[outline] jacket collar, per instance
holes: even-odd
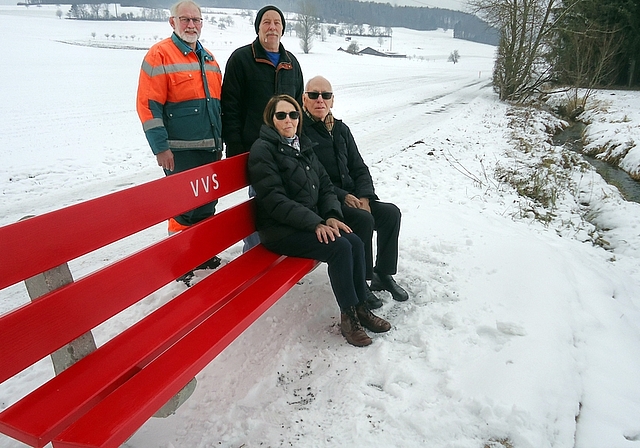
[[[267,62],[271,64],[267,55],[267,52],[261,44],[258,37],[257,37],[251,45],[253,53],[254,59],[258,62]],[[280,61],[277,67],[288,68],[292,68],[291,60],[288,53],[285,49],[281,42],[279,46]]]
[[[321,123],[329,133],[333,135],[333,131],[335,126],[335,124],[338,120],[334,118],[331,109],[328,113],[324,120],[320,120],[315,117],[304,107],[304,112],[307,119],[303,123],[303,125],[308,122],[313,123]]]
[[[289,148],[293,151],[295,151],[289,144],[286,139],[279,134],[275,129],[265,124],[263,124],[260,131],[260,137],[265,140],[266,140],[275,145],[281,144]],[[312,143],[310,139],[304,134],[298,136],[300,144],[300,152],[303,153],[308,150],[312,148]]]
[[[174,44],[181,52],[185,56],[194,51],[188,44],[184,41],[174,32],[171,37]],[[203,47],[198,40],[196,43],[196,49],[195,53],[201,51],[204,56],[204,61],[213,61],[214,57]]]

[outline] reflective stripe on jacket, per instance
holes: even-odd
[[[154,154],[168,150],[202,149],[212,151],[222,151],[221,126],[221,109],[220,102],[222,77],[220,69],[214,57],[198,43],[199,52],[194,51],[174,33],[171,37],[163,40],[150,48],[143,61],[140,73],[137,97],[137,111],[148,141]]]

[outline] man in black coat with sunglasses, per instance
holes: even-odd
[[[400,228],[401,212],[395,204],[381,202],[375,192],[372,179],[368,168],[360,154],[350,129],[340,120],[334,118],[331,112],[334,100],[331,84],[324,77],[318,76],[308,81],[303,98],[304,111],[307,116],[303,123],[304,134],[312,141],[314,150],[329,175],[341,204],[345,222],[361,239],[365,245],[367,277],[371,282],[367,303],[371,309],[382,306],[382,301],[370,291],[386,290],[391,293],[393,298],[398,301],[406,301],[409,297],[407,292],[394,281],[393,276],[397,271],[398,253],[398,240]],[[375,230],[377,234],[377,253],[375,267],[373,263],[372,237]]]

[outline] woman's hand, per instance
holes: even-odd
[[[321,224],[323,223],[317,225],[315,231],[317,237],[320,242],[327,244],[331,241],[335,241],[335,237],[340,237],[340,231],[343,231],[347,233],[351,233],[352,231],[349,226],[337,219],[333,218],[329,218],[326,222],[326,224]]]

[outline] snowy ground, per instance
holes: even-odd
[[[598,91],[588,104],[592,106],[579,116],[580,120],[589,124],[584,136],[585,144],[584,151],[612,164],[620,166],[623,170],[631,174],[635,179],[640,180],[640,127],[638,121],[638,92],[612,91]],[[615,124],[613,133],[611,124]]]
[[[374,336],[374,345],[360,350],[345,343],[337,328],[338,312],[324,269],[317,269],[275,305],[200,374],[195,393],[174,417],[150,421],[125,445],[132,448],[325,446],[471,448],[640,448],[640,205],[626,202],[588,166],[576,166],[575,155],[551,145],[548,131],[565,125],[544,112],[520,110],[498,102],[490,86],[494,48],[453,39],[450,32],[420,32],[394,28],[392,50],[412,57],[405,59],[351,56],[335,50],[346,43],[337,36],[315,43],[310,55],[301,54],[296,38],[286,35],[283,44],[297,54],[306,77],[322,74],[332,81],[336,95],[335,115],[349,123],[375,179],[378,195],[402,208],[401,258],[397,280],[411,292],[411,301],[397,304],[385,293],[380,314],[395,325],[389,333]],[[135,114],[135,91],[143,50],[100,48],[104,46],[147,47],[171,31],[167,23],[92,23],[57,19],[54,7],[28,8],[0,5],[0,84],[0,118],[3,147],[0,157],[0,225],[161,177]],[[598,93],[617,114],[595,111],[601,141],[638,138],[640,93]],[[253,25],[234,14],[235,25],[223,31],[207,23],[202,38],[223,66],[232,50],[254,39]],[[158,226],[128,241],[70,264],[76,277],[165,236],[165,226]],[[174,282],[95,331],[99,344],[185,287]],[[0,410],[5,408],[53,374],[47,359],[0,385]],[[0,290],[0,314],[29,300],[22,285]],[[546,207],[516,192],[521,191],[548,192]],[[22,446],[0,434],[0,448]],[[462,57],[457,65],[446,62],[453,49]],[[227,261],[240,252],[236,245],[221,256]],[[221,202],[222,208],[238,199],[230,198]],[[360,47],[379,45],[362,41]]]

